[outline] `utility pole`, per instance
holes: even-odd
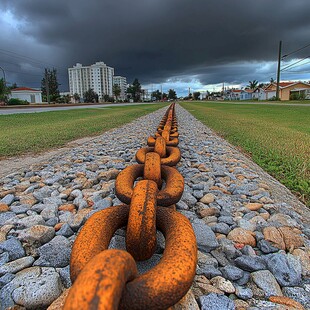
[[[276,100],[277,100],[281,99],[279,97],[279,91],[280,75],[281,60],[282,46],[282,41],[280,40],[279,44],[278,61],[277,78],[276,96]]]
[[[45,80],[46,92],[48,104],[50,104],[49,89],[48,74],[47,69],[45,69]]]
[[[161,101],[163,101],[163,97],[162,84],[161,87]]]

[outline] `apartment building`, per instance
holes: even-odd
[[[121,91],[120,95],[118,99],[120,100],[124,100],[126,99],[127,87],[127,82],[126,77],[118,76],[114,76],[113,79],[113,84],[117,85],[119,86]]]
[[[91,88],[98,94],[99,100],[103,100],[105,94],[106,95],[113,96],[113,84],[114,68],[108,66],[103,62],[96,62],[95,64],[88,66],[84,66],[78,62],[73,68],[68,68],[70,94],[73,95],[76,93],[79,94],[80,98],[84,98],[84,93]]]

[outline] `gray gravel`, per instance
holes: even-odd
[[[196,234],[199,251],[196,277],[192,287],[193,292],[201,309],[228,309],[241,307],[255,309],[269,309],[282,306],[267,301],[270,295],[284,295],[308,307],[310,287],[309,276],[310,265],[309,256],[309,210],[303,205],[282,185],[271,177],[236,149],[178,106],[177,113],[179,123],[181,160],[177,167],[185,179],[185,191],[176,209],[189,218]],[[1,303],[0,310],[18,304],[30,309],[47,306],[71,284],[69,276],[69,263],[71,248],[78,232],[89,216],[98,211],[120,203],[115,195],[114,184],[118,172],[135,162],[134,155],[139,148],[146,146],[147,137],[154,132],[166,109],[162,109],[122,127],[108,131],[100,136],[52,157],[47,161],[31,166],[0,179],[0,226],[0,289]],[[139,271],[143,273],[158,263],[164,247],[164,240],[158,234],[159,242],[155,257],[144,263],[139,263]],[[110,246],[124,248],[124,230],[118,230]],[[44,284],[38,286],[37,281]]]

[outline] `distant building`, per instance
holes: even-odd
[[[290,96],[292,92],[302,92],[300,91],[306,92],[309,88],[310,90],[310,84],[303,82],[280,82],[279,85],[279,96],[280,100],[287,101],[285,100],[290,100]],[[264,89],[265,93],[265,98],[261,98],[264,99],[271,99],[276,96],[276,92],[277,84],[275,83],[271,83]]]
[[[11,90],[11,94],[10,97],[13,98],[24,100],[28,101],[30,103],[42,103],[42,91],[40,90],[24,87],[20,87]]]
[[[113,79],[113,84],[119,86],[121,91],[120,95],[118,99],[120,100],[124,100],[126,99],[127,89],[127,82],[126,77],[118,76],[114,76]]]
[[[240,98],[241,90],[239,89],[229,89],[225,91],[224,96],[224,100],[240,100]]]
[[[73,95],[76,93],[81,97],[79,98],[84,98],[84,93],[90,89],[92,89],[99,95],[99,100],[103,100],[105,94],[106,95],[113,96],[113,84],[114,68],[108,66],[103,62],[97,62],[90,66],[84,66],[78,62],[73,68],[68,68],[70,94]]]
[[[245,90],[241,90],[240,95],[240,100],[252,100],[253,98],[253,94],[254,90],[252,89],[243,89]]]

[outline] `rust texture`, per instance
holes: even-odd
[[[191,225],[187,218],[176,211],[176,204],[180,199],[184,190],[184,179],[175,167],[182,157],[178,146],[179,140],[177,121],[175,115],[175,104],[172,104],[167,110],[160,123],[154,136],[149,137],[147,143],[149,147],[142,148],[136,152],[136,159],[138,163],[127,167],[118,175],[115,184],[115,191],[118,198],[124,205],[114,206],[94,214],[89,218],[75,240],[72,251],[70,263],[70,274],[73,285],[70,290],[65,304],[64,309],[130,309],[135,310],[150,309],[167,309],[177,303],[188,291],[194,279],[197,261],[197,247],[195,235]],[[161,230],[165,237],[166,245],[160,263],[143,275],[138,275],[136,261],[150,259],[154,253],[156,246],[156,229]],[[109,244],[116,230],[127,225],[126,234],[126,251],[118,250],[108,250]]]
[[[135,188],[131,202],[126,235],[126,248],[131,255],[138,261],[149,259],[154,254],[156,246],[156,206],[157,208],[156,198],[158,190],[157,184],[152,181],[144,180],[139,182]]]

